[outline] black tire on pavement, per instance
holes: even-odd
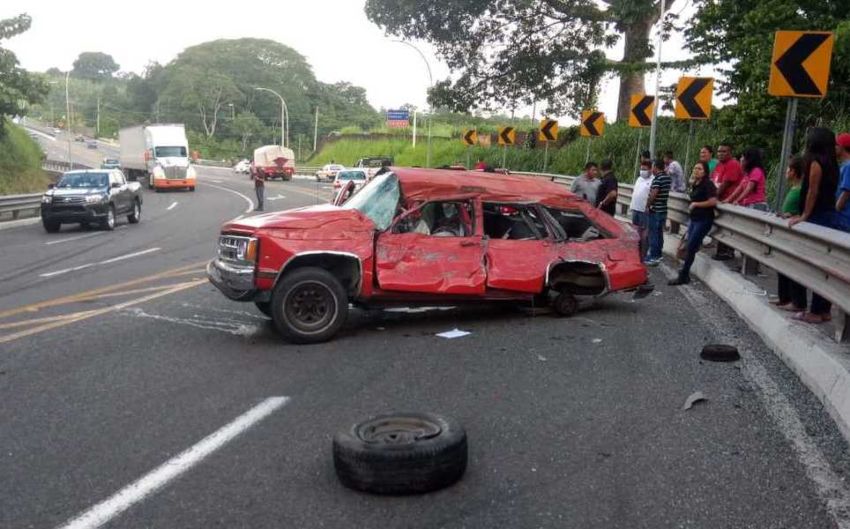
[[[134,200],[134,204],[132,212],[128,215],[127,219],[130,224],[135,224],[140,222],[141,216],[141,206],[139,200]]]
[[[709,344],[704,346],[700,355],[702,359],[714,362],[732,362],[740,360],[740,355],[737,347],[729,345],[717,344]]]
[[[116,222],[115,210],[114,206],[110,205],[107,211],[107,217],[103,220],[101,225],[104,230],[110,231],[114,230]]]
[[[348,296],[340,281],[325,269],[314,267],[306,267],[297,269],[283,276],[273,291],[271,303],[273,320],[278,331],[288,340],[294,343],[306,344],[323,342],[332,338],[344,324],[348,314]]]
[[[446,487],[458,481],[464,474],[467,464],[467,438],[464,429],[454,419],[429,413],[395,413],[379,416],[358,424],[334,436],[333,443],[333,454],[336,473],[343,485],[353,489],[372,493],[397,495],[426,493]]]
[[[255,301],[254,303],[258,310],[268,317],[273,317],[272,312],[271,301]]]
[[[556,314],[563,317],[569,317],[573,316],[578,312],[579,306],[578,301],[574,295],[566,291],[565,291],[558,294],[552,302],[552,307]]]
[[[57,221],[53,221],[43,220],[42,222],[45,230],[49,233],[54,233],[58,232],[61,228],[61,223]]]

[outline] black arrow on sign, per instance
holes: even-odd
[[[549,120],[551,121],[547,121],[541,129],[541,131],[545,138],[550,141],[555,141],[556,139],[552,132],[552,127],[557,123],[553,120]]]
[[[477,132],[474,130],[468,130],[464,137],[464,141],[469,145],[473,145],[474,144],[473,135]]]
[[[654,102],[654,96],[644,96],[632,110],[633,114],[641,126],[652,126],[652,118],[647,115],[647,111]]]
[[[704,110],[695,99],[703,89],[708,86],[712,79],[710,78],[696,78],[682,93],[679,97],[678,100],[683,106],[691,118],[708,118]]]
[[[513,127],[505,127],[507,128],[503,129],[500,135],[503,141],[503,143],[508,144],[512,144],[512,141],[510,137],[511,132],[513,132]]]
[[[586,128],[591,136],[601,136],[600,132],[595,128],[595,123],[603,114],[600,112],[594,112],[582,123]]]
[[[829,34],[816,34],[808,33],[803,35],[776,61],[775,65],[795,93],[801,95],[819,96],[823,95],[802,64],[829,38]]]

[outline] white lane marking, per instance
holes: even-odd
[[[174,201],[167,209],[167,211],[169,211],[175,208],[178,204],[178,202]]]
[[[77,516],[59,529],[95,529],[105,524],[129,508],[157,491],[202,461],[207,457],[285,405],[290,399],[284,396],[268,398],[220,429],[206,437],[193,446],[169,460],[139,479],[123,488],[114,495]]]
[[[205,183],[204,185],[208,185],[208,186],[229,192],[237,195],[244,199],[248,204],[248,208],[243,212],[246,214],[250,212],[254,209],[254,202],[247,196],[235,190],[225,187],[212,184]]]
[[[40,274],[40,277],[47,278],[71,272],[85,269],[101,265],[110,264],[135,257],[158,251],[160,250],[159,246],[141,251],[112,258],[102,261],[90,263],[56,271]]]
[[[148,313],[141,309],[136,307],[125,311],[137,317],[162,321],[208,330],[215,330],[238,336],[251,336],[258,332],[261,328],[256,325],[230,320],[213,320],[201,318],[196,315],[191,318],[181,318]]]
[[[270,201],[274,201],[283,199],[287,198],[283,195],[279,194],[277,196],[271,197],[267,197],[266,200]]]
[[[102,235],[107,232],[94,232],[96,233],[91,233],[83,235],[76,236],[63,239],[46,242],[45,245],[53,245],[60,244],[93,237],[97,236]]]
[[[758,393],[766,410],[786,439],[791,444],[809,479],[813,482],[816,492],[839,529],[850,529],[850,493],[843,480],[835,472],[815,442],[811,438],[793,406],[759,360],[742,347],[740,351],[743,362],[742,374],[759,389]],[[712,328],[715,335],[728,343],[734,343],[736,337],[731,335],[720,323],[726,320],[709,302],[701,293],[691,285],[678,287],[685,298]],[[661,269],[669,279],[676,277],[678,273],[664,263]]]
[[[222,183],[223,181],[221,180],[211,179],[208,181],[216,183]]]

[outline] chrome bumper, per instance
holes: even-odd
[[[207,266],[207,274],[209,281],[223,293],[227,297],[233,300],[240,301],[250,301],[255,297],[256,291],[254,283],[255,274],[254,267],[246,267],[234,265],[223,262],[218,259],[209,262]]]

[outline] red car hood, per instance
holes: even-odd
[[[325,204],[278,212],[269,213],[231,221],[222,226],[222,231],[255,232],[261,229],[280,230],[302,230],[319,231],[326,234],[346,232],[372,232],[375,228],[374,223],[367,217],[355,209],[343,208]]]

